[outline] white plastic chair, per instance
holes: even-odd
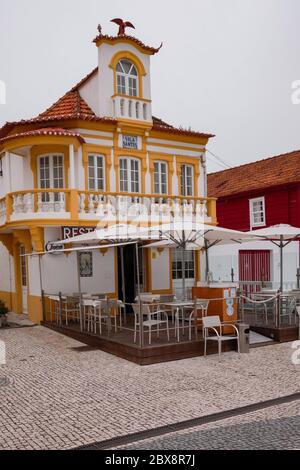
[[[189,333],[189,339],[191,342],[192,328],[192,324],[194,324],[196,340],[198,335],[197,328],[198,330],[198,320],[202,318],[207,315],[207,312],[209,304],[209,300],[203,299],[196,299],[193,306],[184,307],[181,309],[182,317],[181,319],[183,332],[184,335],[184,325],[185,321],[188,321]],[[177,336],[178,343],[180,341],[180,337],[179,333],[180,329],[180,310],[178,309],[175,315],[175,336]],[[186,318],[185,313],[186,311],[190,313],[188,315]],[[200,311],[201,312],[201,316],[197,313]],[[204,336],[204,331],[203,334]]]
[[[192,311],[190,314],[189,319],[189,340],[191,340],[191,336],[192,322],[194,322],[196,340],[197,338],[197,329],[198,325],[197,323],[198,319],[201,318],[201,320],[203,320],[203,318],[207,316],[207,313],[209,304],[209,300],[203,299],[196,299],[196,301]],[[202,312],[201,313],[201,317],[198,316],[198,311]],[[204,330],[203,332],[203,337],[204,335]]]
[[[218,341],[218,349],[219,359],[220,359],[222,347],[222,341],[226,341],[235,339],[237,340],[238,352],[240,355],[240,349],[239,332],[236,326],[232,324],[225,323],[221,323],[219,316],[207,316],[202,319],[204,331],[204,357],[206,357],[207,345],[207,340]],[[231,335],[223,335],[222,331],[224,326],[228,327],[232,327],[237,334],[233,336]],[[211,329],[215,333],[212,337],[208,334]]]
[[[50,314],[51,324],[53,321],[53,303],[54,305],[54,312],[55,320],[57,324],[61,324],[60,313],[60,300],[59,296],[52,295],[54,296],[48,296],[48,298],[50,302]]]
[[[288,317],[289,325],[293,324],[292,323],[293,316],[296,310],[297,302],[297,300],[295,296],[282,296],[281,301],[281,312],[280,316],[281,320],[285,317]]]
[[[169,340],[169,329],[168,318],[167,313],[161,310],[151,312],[149,305],[141,304],[143,316],[147,316],[147,320],[143,320],[143,327],[149,328],[149,346],[151,343],[152,327],[156,327],[157,337],[159,337],[159,331],[160,325],[166,324],[168,342]],[[140,327],[140,304],[131,304],[134,312],[135,321],[134,334],[134,343],[136,343],[137,331]],[[165,320],[162,319],[162,316],[164,316]]]

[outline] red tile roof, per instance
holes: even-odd
[[[101,43],[102,40],[111,42],[112,44],[117,43],[124,39],[140,47],[146,52],[150,53],[152,55],[156,54],[161,49],[162,45],[162,43],[159,48],[155,48],[145,45],[143,42],[136,38],[132,36],[129,35],[119,36],[99,35],[92,41],[97,44],[97,45]]]
[[[224,197],[281,185],[300,182],[300,150],[272,157],[230,169],[214,173],[208,175],[208,196],[213,197]]]
[[[16,134],[12,135],[10,135],[1,139],[0,138],[0,143],[1,143],[17,138],[21,138],[35,136],[63,136],[76,138],[82,143],[86,142],[85,141],[81,136],[81,135],[75,132],[69,131],[65,129],[61,128],[42,128],[40,129],[34,130]]]
[[[44,124],[48,122],[52,123],[69,120],[81,120],[101,122],[105,122],[113,124],[117,124],[117,120],[111,117],[100,117],[96,115],[80,95],[80,87],[82,86],[98,72],[98,67],[95,68],[69,91],[49,108],[37,116],[31,119],[23,120],[16,122],[6,123],[0,130],[0,139],[7,136],[13,129],[17,125],[40,124]],[[181,135],[210,138],[215,136],[212,134],[206,134],[180,128],[176,128],[160,119],[153,116],[153,130],[169,133]],[[131,38],[129,35],[127,38]]]
[[[211,134],[201,133],[190,129],[176,128],[168,124],[164,123],[160,120],[156,120],[156,122],[153,118],[153,125],[152,130],[156,131],[165,132],[171,134],[200,137],[209,138],[215,137],[215,135]]]
[[[45,118],[50,119],[54,117],[61,116],[76,115],[80,116],[93,117],[97,116],[95,114],[87,104],[81,97],[78,90],[74,91],[69,91],[61,98],[49,108],[38,116],[39,119]]]

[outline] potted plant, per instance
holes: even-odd
[[[6,307],[4,302],[0,300],[0,328],[5,326],[7,323],[7,315],[8,311],[7,307]]]

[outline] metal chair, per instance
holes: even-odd
[[[163,310],[155,311],[151,312],[149,305],[141,304],[142,311],[142,315],[147,317],[147,320],[143,320],[143,327],[148,328],[149,332],[149,345],[151,345],[152,327],[156,327],[157,337],[159,338],[160,325],[166,324],[167,334],[167,338],[169,342],[169,329],[168,318],[167,314]],[[140,322],[140,304],[132,304],[135,319],[134,334],[134,343],[136,343],[137,331],[141,327]],[[164,316],[165,320],[162,319],[162,316]]]
[[[78,321],[79,321],[80,312],[79,305],[79,298],[77,297],[73,297],[67,296],[63,303],[63,313],[65,317],[65,322],[67,327],[68,325],[69,320]]]
[[[162,294],[164,295],[160,295],[159,303],[161,307],[167,313],[168,317],[170,313],[172,317],[172,323],[174,323],[174,309],[170,308],[172,307],[167,307],[163,304],[173,302],[175,298],[175,294]]]
[[[118,299],[111,299],[109,300],[108,301],[108,312],[110,316],[110,319],[114,318],[115,322],[114,321],[115,332],[117,332],[117,321],[118,315],[120,318],[120,327],[122,327],[122,320],[121,309],[123,305]]]
[[[236,326],[232,324],[225,323],[221,323],[220,316],[207,316],[202,319],[204,330],[204,357],[206,357],[207,347],[207,341],[218,341],[218,349],[219,361],[221,356],[222,346],[222,341],[226,341],[235,339],[237,340],[238,352],[240,354],[239,332]],[[237,334],[233,336],[231,335],[223,335],[222,331],[224,326],[228,327],[232,327]],[[211,329],[215,334],[212,336],[208,335]]]
[[[203,322],[203,317],[206,317],[208,312],[209,300],[203,299],[196,299],[195,305],[189,317],[189,338],[191,341],[191,334],[192,322],[194,322],[196,339],[197,339],[197,335],[198,323],[199,317]],[[202,332],[204,338],[204,332],[202,327]],[[198,313],[200,310],[200,318]]]
[[[51,324],[53,321],[53,312],[54,314],[55,320],[57,324],[61,324],[60,311],[60,297],[58,296],[52,295],[54,296],[48,296],[48,297],[50,304],[50,314]],[[54,312],[53,309],[53,303],[54,305]]]
[[[84,310],[84,325],[87,321],[87,331],[97,334],[97,325],[99,325],[99,333],[102,334],[102,324],[103,320],[109,321],[110,319],[109,307],[108,303],[99,300],[89,299],[82,299],[82,303]],[[116,318],[115,320],[115,329],[116,327]]]
[[[194,323],[195,332],[196,340],[198,335],[198,322],[200,317],[201,321],[203,317],[208,315],[207,314],[209,304],[209,300],[203,299],[195,299],[194,306],[187,306],[182,308],[182,317],[181,319],[184,330],[184,324],[186,320],[188,322],[189,332],[189,340],[191,340],[192,324]],[[180,340],[179,336],[180,324],[180,311],[178,310],[175,316],[175,329],[177,337],[178,343]],[[185,312],[188,312],[188,317],[185,316]],[[199,316],[199,310],[201,313]],[[203,334],[204,336],[204,331]]]
[[[297,303],[297,299],[295,295],[291,296],[287,295],[289,296],[281,296],[281,309],[280,318],[282,319],[285,317],[289,318],[288,319],[289,325],[291,325],[293,316],[296,311]]]

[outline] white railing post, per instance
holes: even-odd
[[[94,207],[94,197],[91,193],[89,196],[88,212],[91,214],[95,212]]]
[[[79,208],[80,214],[86,213],[85,212],[85,194],[83,193],[81,193],[78,195],[79,199]]]
[[[42,197],[42,193],[39,192],[38,195],[38,213],[41,213],[42,211],[43,206]]]
[[[49,195],[49,200],[48,211],[56,212],[55,211],[55,194],[52,192],[48,193]]]
[[[65,204],[65,194],[64,192],[60,192],[59,195],[59,202],[58,209],[59,207],[59,212],[65,212],[66,209]]]

